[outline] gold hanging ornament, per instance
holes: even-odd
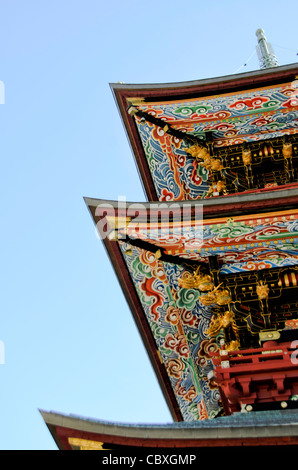
[[[292,149],[292,143],[290,142],[285,142],[283,145],[283,147],[282,152],[285,159],[293,158],[292,157],[293,152]]]
[[[264,300],[268,298],[269,293],[269,289],[268,285],[263,282],[265,281],[260,281],[258,285],[256,286],[256,290],[259,300]]]

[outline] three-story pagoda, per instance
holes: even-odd
[[[298,372],[296,351],[298,347],[298,142],[297,126],[298,106],[298,64],[279,66],[261,30],[257,30],[261,69],[253,72],[190,82],[148,85],[111,84],[111,88],[124,124],[148,202],[132,203],[85,198],[86,203],[103,241],[139,330],[174,420],[174,424],[133,426],[72,417],[42,411],[43,416],[60,449],[92,449],[134,447],[188,447],[298,444]]]

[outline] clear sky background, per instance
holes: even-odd
[[[126,135],[109,86],[110,82],[141,83],[177,82],[215,77],[259,69],[255,31],[262,27],[281,65],[297,62],[297,1],[229,0],[149,0],[104,1],[94,0],[0,0],[0,80],[5,84],[5,104],[0,104],[0,159],[1,249],[0,340],[5,347],[5,363],[0,365],[0,450],[57,449],[38,409],[99,419],[129,423],[163,423],[172,421],[171,417],[136,327],[101,241],[95,236],[94,225],[82,197],[90,197],[116,200],[120,194],[130,201],[146,200]]]

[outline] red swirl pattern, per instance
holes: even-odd
[[[144,279],[141,284],[141,288],[145,293],[148,297],[152,298],[152,302],[150,306],[149,307],[150,314],[153,316],[155,321],[157,321],[160,315],[160,313],[158,310],[159,307],[162,307],[163,303],[163,297],[161,293],[156,290],[153,286],[153,282],[154,283],[156,279],[154,277],[150,278],[144,278]]]

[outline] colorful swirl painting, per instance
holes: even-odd
[[[127,249],[127,243],[120,243],[121,250],[145,313],[146,318],[156,342],[156,346],[165,366],[182,415],[185,421],[189,421],[214,417],[220,410],[218,388],[208,380],[208,372],[213,368],[209,353],[217,348],[215,342],[207,337],[205,333],[210,321],[211,315],[210,309],[201,305],[198,299],[198,291],[178,288],[178,278],[181,273],[181,267],[157,260],[153,254],[139,248]]]

